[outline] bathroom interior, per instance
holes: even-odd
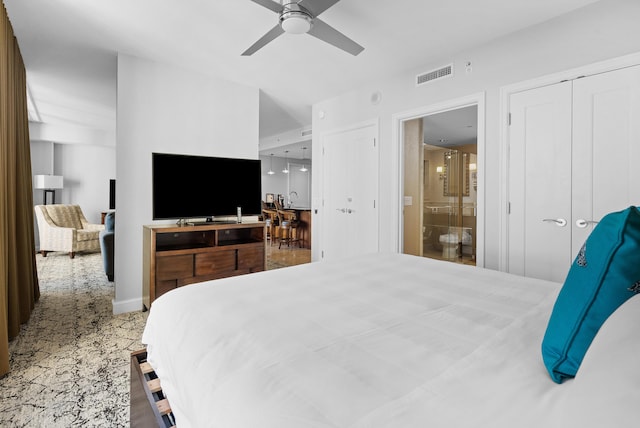
[[[475,247],[477,184],[477,154],[470,151],[475,147],[452,149],[424,145],[424,175],[423,224],[423,256],[471,264],[475,264]]]
[[[404,123],[405,131],[404,225],[404,252],[416,255],[459,263],[476,265],[476,223],[478,182],[477,141],[477,106],[473,105],[430,115]]]

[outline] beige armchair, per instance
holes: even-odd
[[[104,225],[96,224],[90,224],[85,217],[79,205],[52,204],[54,205],[38,205],[34,207],[38,226],[40,246],[40,252],[45,258],[48,251],[61,251],[68,252],[73,259],[77,251],[100,251],[99,232],[104,229]]]

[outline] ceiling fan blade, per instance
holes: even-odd
[[[279,24],[278,24],[269,31],[263,36],[244,52],[243,51],[242,56],[250,56],[258,50],[279,36],[284,33],[284,31]]]
[[[303,7],[311,13],[315,17],[316,17],[323,12],[338,2],[340,0],[302,0],[298,2],[298,5]]]
[[[260,5],[273,11],[273,12],[280,13],[282,9],[282,5],[279,3],[272,0],[249,0]]]
[[[323,21],[317,18],[313,19],[313,25],[308,34],[339,48],[355,56],[364,50],[364,48],[346,36],[327,24]]]

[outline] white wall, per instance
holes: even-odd
[[[499,266],[500,238],[499,214],[501,209],[499,191],[500,187],[501,123],[505,118],[500,117],[500,88],[509,84],[640,51],[640,2],[636,0],[609,0],[596,3],[566,15],[471,50],[442,58],[425,58],[425,66],[382,82],[377,82],[314,105],[312,118],[314,166],[317,178],[322,168],[322,134],[374,119],[380,119],[380,250],[397,252],[399,223],[398,208],[399,195],[398,166],[398,148],[394,146],[392,116],[405,112],[482,92],[486,94],[485,146],[485,159],[478,162],[485,167],[477,172],[485,176],[485,266],[496,270]],[[454,63],[454,77],[416,87],[414,83],[416,75],[450,63]],[[313,180],[313,198],[316,202],[321,193],[319,180]],[[377,91],[382,92],[382,101],[376,105],[371,103],[371,95]],[[314,260],[318,258],[320,241],[314,240],[312,250]],[[472,73],[464,73],[467,60],[472,63]],[[313,221],[314,229],[322,221]],[[315,229],[312,235],[321,236]]]
[[[114,314],[142,309],[142,245],[143,225],[152,224],[151,189],[151,152],[162,152],[258,159],[259,89],[239,85],[170,65],[158,63],[126,55],[119,55],[118,59],[116,205],[115,295]]]
[[[92,223],[101,223],[101,212],[108,211],[109,205],[109,180],[115,178],[116,170],[116,148],[111,146],[100,146],[81,144],[55,144],[55,168],[64,178],[64,188],[60,191],[62,198],[56,198],[57,202],[80,205],[87,220]]]
[[[62,175],[62,173],[54,170],[54,166],[53,162],[54,156],[54,143],[42,141],[31,141],[30,143],[32,175]],[[34,205],[43,204],[43,190],[33,189],[33,197]],[[58,202],[61,195],[61,190],[56,190],[56,202]]]
[[[265,137],[261,136],[259,143],[260,149],[263,154],[268,152],[271,149],[282,149],[282,146],[305,143],[311,144],[310,127],[304,127]]]
[[[286,195],[288,187],[288,174],[281,173],[286,163],[284,158],[273,156],[273,160],[270,156],[260,156],[262,172],[262,199],[265,200],[265,193],[273,193],[275,198],[279,194]],[[271,164],[275,174],[271,175],[268,174]]]
[[[300,159],[289,159],[273,156],[273,160],[270,156],[260,156],[262,172],[262,199],[266,200],[265,193],[273,193],[275,199],[279,193],[284,196],[287,203],[291,186],[291,175],[281,172],[288,163],[290,165],[290,169],[295,167],[299,168],[305,164],[309,170],[305,173],[309,175],[308,179],[312,179],[312,161],[306,158],[304,162]],[[302,207],[306,208],[310,204],[306,201],[308,198],[308,192],[304,192],[299,189],[295,189],[300,197],[295,207]],[[267,174],[272,165],[275,174],[271,175]]]

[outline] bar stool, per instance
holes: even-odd
[[[300,241],[298,238],[298,234],[297,229],[299,222],[295,211],[287,210],[277,210],[277,213],[279,221],[279,229],[278,233],[279,249],[281,248],[282,243],[286,243],[288,247],[293,243],[297,242],[300,248]]]
[[[267,238],[272,246],[275,239],[278,235],[279,225],[279,220],[277,212],[274,210],[265,208],[263,211],[263,215],[265,219],[267,234]]]

